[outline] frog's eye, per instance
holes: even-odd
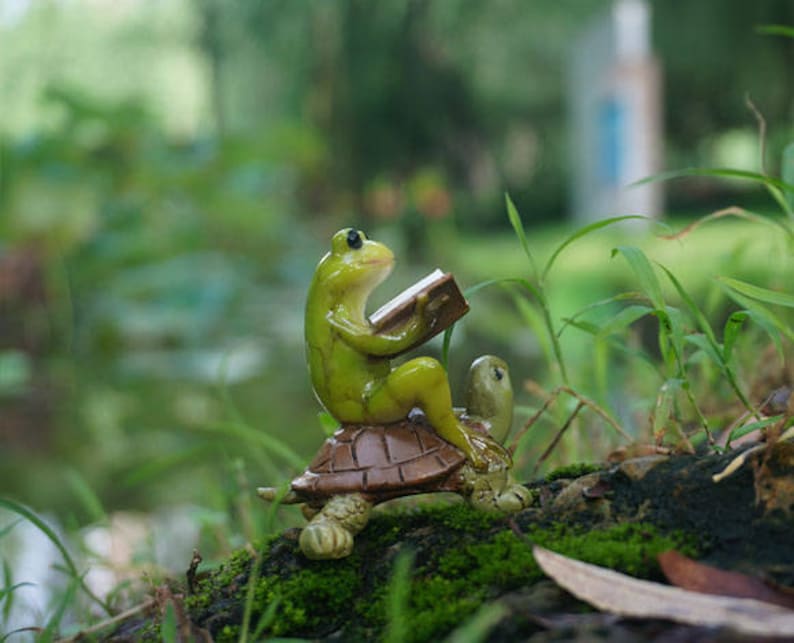
[[[498,367],[494,367],[493,372],[493,374],[497,381],[501,381],[502,380],[504,376],[504,372],[502,368]]]
[[[352,228],[348,231],[346,240],[348,246],[352,249],[356,250],[361,248],[363,244],[362,236],[360,232]]]

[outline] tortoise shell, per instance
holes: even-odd
[[[383,425],[344,425],[327,439],[304,473],[290,484],[295,492],[309,499],[322,499],[339,494],[358,492],[376,502],[400,496],[429,491],[454,491],[460,488],[460,478],[456,474],[465,461],[464,453],[440,437],[427,424],[413,420],[406,420],[398,423]]]

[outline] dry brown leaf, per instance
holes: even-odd
[[[737,572],[723,570],[691,559],[671,549],[658,555],[658,560],[662,570],[669,582],[681,588],[702,593],[740,598],[749,598],[794,609],[794,596],[774,589],[758,578]]]
[[[535,545],[532,552],[542,570],[569,593],[601,610],[636,618],[659,618],[692,625],[730,628],[742,633],[760,636],[779,636],[794,637],[794,611],[752,599],[714,596],[633,578],[617,572],[563,556]]]

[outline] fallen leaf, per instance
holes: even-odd
[[[532,552],[538,564],[544,572],[569,593],[601,610],[635,618],[657,618],[693,625],[730,628],[742,633],[759,636],[783,636],[794,637],[794,611],[753,599],[709,595],[638,579],[607,569],[566,557],[535,545]]]
[[[794,610],[794,596],[774,589],[758,578],[737,572],[723,570],[691,559],[673,550],[659,553],[658,560],[662,570],[669,582],[678,587],[697,592],[715,595],[755,599]]]

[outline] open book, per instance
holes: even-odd
[[[376,333],[387,333],[397,328],[408,320],[415,310],[417,297],[425,291],[428,295],[429,300],[427,305],[434,321],[430,326],[427,333],[418,339],[413,345],[401,352],[409,350],[427,341],[453,324],[469,310],[468,304],[457,285],[452,274],[437,269],[392,299],[370,315],[369,320]]]

